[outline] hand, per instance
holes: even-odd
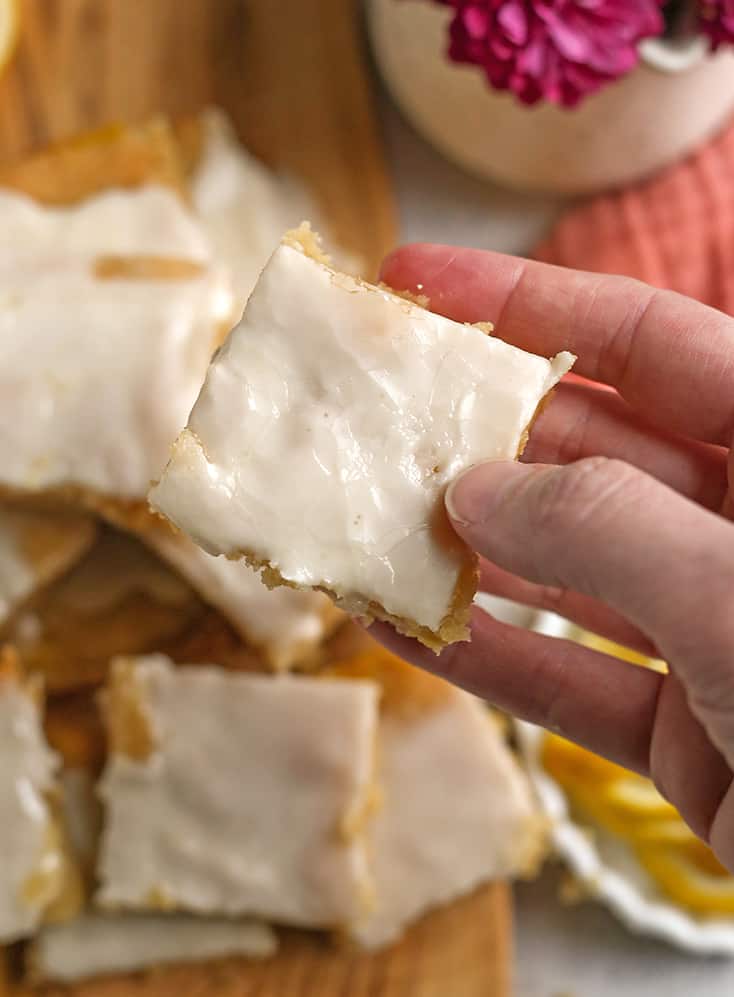
[[[689,299],[623,278],[584,274],[491,253],[420,244],[398,250],[385,261],[381,277],[389,285],[427,295],[432,309],[462,322],[494,321],[498,335],[512,344],[547,357],[565,348],[577,354],[576,373],[617,390],[579,382],[562,384],[535,427],[522,464],[489,462],[466,471],[448,490],[447,509],[457,532],[482,556],[482,589],[539,607],[552,609],[599,633],[667,660],[670,671],[665,676],[581,647],[502,624],[475,607],[471,642],[449,646],[440,657],[381,623],[370,631],[403,657],[487,699],[507,711],[544,726],[652,779],[697,834],[709,841],[722,862],[734,872],[734,614],[734,320]]]

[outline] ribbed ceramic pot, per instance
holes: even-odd
[[[734,110],[734,53],[726,48],[711,56],[703,39],[668,42],[652,39],[641,44],[641,65],[623,79],[588,97],[579,107],[570,110],[547,104],[527,108],[509,94],[492,91],[479,67],[452,64],[445,55],[450,8],[424,0],[369,0],[368,21],[376,62],[393,97],[412,124],[446,156],[473,173],[518,189],[577,194],[623,185],[643,177],[682,156],[720,129]]]

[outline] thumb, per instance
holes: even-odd
[[[703,681],[707,669],[725,668],[731,682],[734,711],[734,614],[731,609],[734,586],[734,525],[693,503],[651,477],[623,462],[595,457],[562,467],[495,462],[475,466],[462,474],[447,490],[446,507],[455,529],[471,547],[501,567],[534,582],[574,590],[608,604],[641,629],[670,660],[697,661],[697,678]],[[701,652],[704,636],[709,652],[707,657]]]

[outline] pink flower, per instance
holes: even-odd
[[[722,43],[734,43],[734,0],[699,0],[699,23],[702,31],[709,37],[712,50],[716,50]]]
[[[629,72],[638,62],[637,44],[643,38],[661,34],[664,26],[659,0],[438,0],[455,11],[450,28],[449,56],[454,62],[480,64],[493,88],[511,91],[527,105],[545,99],[569,107],[576,105],[582,98]]]

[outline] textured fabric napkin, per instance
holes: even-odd
[[[629,275],[662,288],[671,288],[734,315],[734,123],[687,158],[637,186],[598,196],[568,211],[532,255],[538,259],[578,269]]]

